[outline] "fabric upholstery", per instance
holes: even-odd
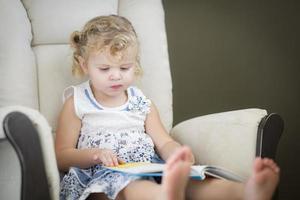
[[[231,111],[198,117],[182,122],[177,125],[172,129],[171,134],[175,139],[191,147],[195,155],[197,164],[207,164],[219,166],[222,166],[237,173],[246,179],[250,176],[253,162],[255,156],[257,133],[257,129],[261,119],[267,114],[266,110],[258,109],[245,109],[243,110]]]
[[[33,52],[30,45],[32,37],[31,30],[31,25],[26,12],[22,4],[19,0],[0,0],[0,17],[1,21],[0,42],[0,106],[17,105],[23,105],[38,109],[37,77],[34,53]]]
[[[38,82],[39,88],[39,92],[40,112],[44,115],[55,132],[55,129],[59,113],[62,107],[62,93],[64,89],[71,84],[78,84],[81,80],[76,79],[72,76],[70,67],[71,63],[71,51],[69,45],[63,44],[59,45],[41,45],[34,47],[34,51],[36,56],[36,61],[39,68],[38,73],[39,78]]]
[[[0,165],[0,199],[6,200],[11,199],[11,200],[20,199],[21,185],[21,176],[20,163],[18,159],[17,155],[11,144],[10,144],[8,140],[2,140],[4,141],[0,141],[0,156],[1,160]]]
[[[64,44],[68,43],[70,34],[75,30],[79,30],[85,23],[87,21],[97,15],[102,15],[117,14],[118,6],[118,0],[90,0],[86,1],[78,0],[23,0],[24,5],[26,9],[31,22],[33,35],[34,35],[32,43],[33,46],[49,44],[55,45],[56,44]]]

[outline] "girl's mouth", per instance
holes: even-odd
[[[111,86],[111,88],[116,90],[117,89],[121,88],[123,86],[121,85],[115,85]]]

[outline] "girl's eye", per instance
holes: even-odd
[[[99,70],[104,71],[108,71],[110,69],[108,68],[99,68]]]
[[[130,69],[131,67],[131,65],[127,65],[119,68],[123,71],[126,71]]]
[[[128,67],[121,67],[122,72],[123,71],[126,71],[130,68]]]

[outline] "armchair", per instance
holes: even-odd
[[[196,156],[197,163],[218,165],[231,169],[245,178],[249,176],[251,164],[256,156],[275,157],[276,149],[283,127],[283,122],[278,114],[269,114],[263,109],[248,109],[227,112],[198,117],[181,123],[172,128],[172,83],[168,55],[163,6],[161,0],[91,0],[87,1],[71,0],[14,0],[8,1],[0,0],[0,17],[2,28],[0,35],[0,121],[2,125],[0,131],[0,199],[58,199],[59,187],[59,174],[56,164],[53,142],[55,136],[56,122],[58,112],[62,106],[61,95],[64,88],[79,81],[72,77],[70,72],[71,58],[71,51],[68,44],[69,35],[74,30],[79,30],[88,19],[98,15],[118,14],[127,17],[133,24],[139,37],[141,48],[141,62],[144,72],[143,78],[137,83],[158,108],[165,127],[176,140],[191,147]]]

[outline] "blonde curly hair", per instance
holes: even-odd
[[[76,31],[71,34],[70,41],[71,46],[73,49],[73,57],[72,74],[75,76],[80,77],[84,76],[84,73],[80,66],[79,58],[81,57],[86,60],[88,58],[89,52],[94,51],[99,51],[105,48],[109,48],[109,51],[112,56],[122,53],[130,46],[134,46],[138,49],[139,45],[138,42],[137,35],[131,23],[126,18],[116,15],[110,15],[108,16],[102,16],[96,17],[87,22],[84,27],[82,31]],[[135,75],[141,75],[142,71],[139,59],[139,55],[136,56],[135,71]]]

